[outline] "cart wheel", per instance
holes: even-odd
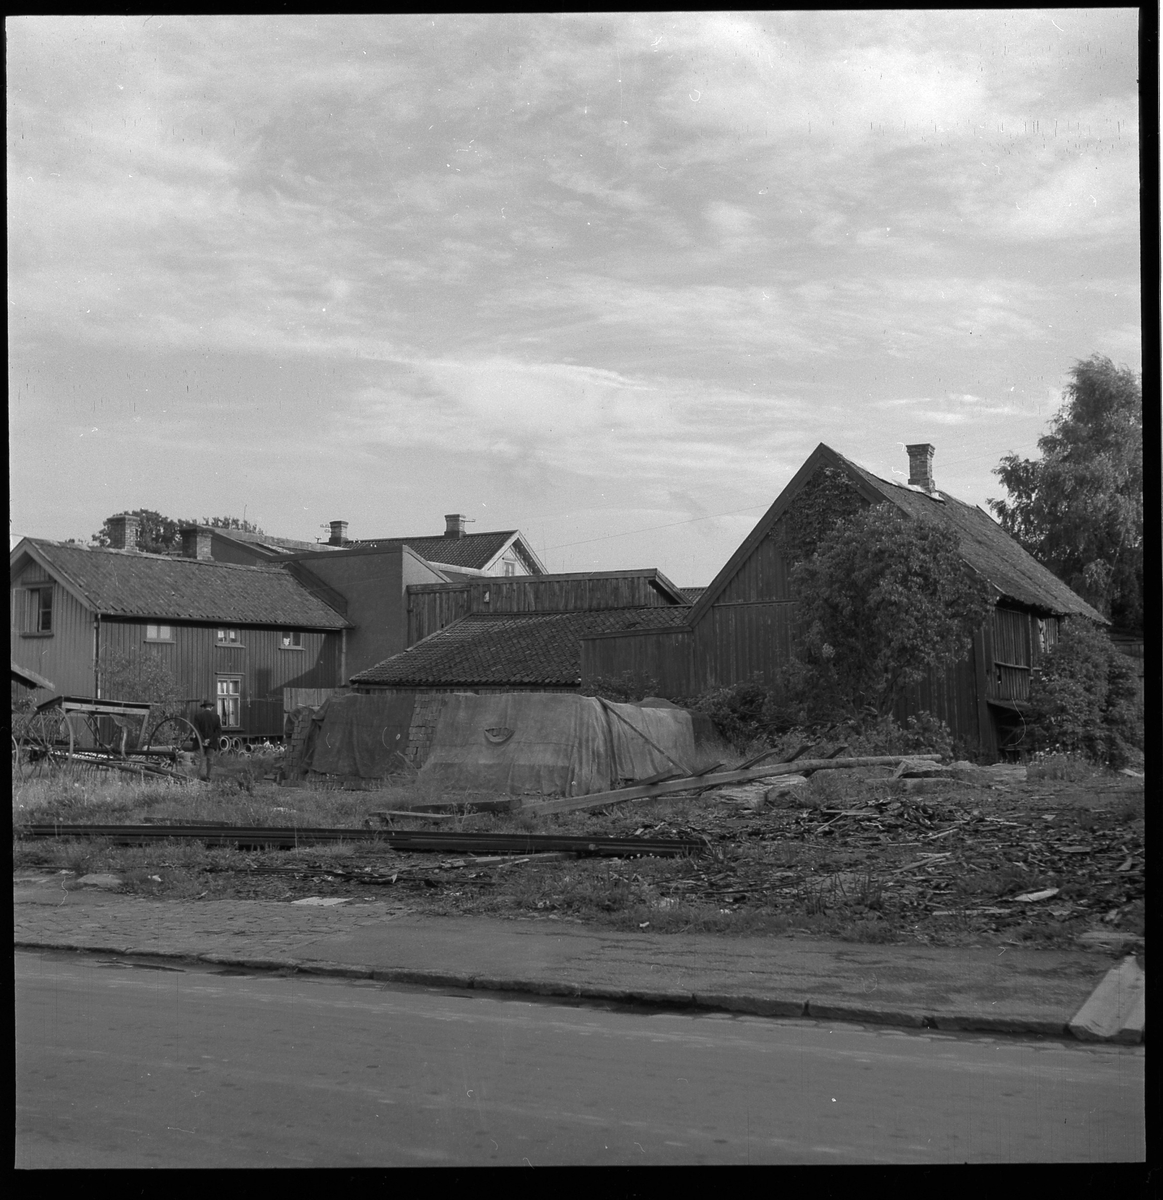
[[[182,768],[182,754],[193,753],[195,762],[192,764],[186,759],[186,768],[196,770],[196,759],[201,750],[201,740],[194,726],[183,717],[172,716],[161,719],[153,728],[145,739],[142,747],[144,751],[162,752],[168,757],[171,768]]]
[[[75,746],[74,731],[65,713],[58,708],[53,708],[35,714],[28,726],[28,732],[23,744],[28,769],[32,776],[45,777],[58,774],[67,769],[72,762]]]

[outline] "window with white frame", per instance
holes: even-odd
[[[216,644],[222,646],[235,646],[240,645],[240,631],[236,628],[218,628],[216,631]]]
[[[147,624],[146,629],[146,641],[171,642],[174,640],[172,626],[160,624]]]
[[[224,729],[238,729],[241,725],[241,676],[217,676],[216,686],[218,714]]]
[[[283,630],[280,635],[280,648],[286,650],[295,650],[302,649],[302,635],[301,631],[293,631]]]

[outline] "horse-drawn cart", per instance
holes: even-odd
[[[164,715],[151,723],[152,706],[149,702],[116,701],[58,695],[27,713],[13,713],[13,768],[23,776],[47,776],[64,770],[113,769],[143,775],[158,775],[186,779],[182,766],[189,752],[201,750],[201,741],[191,722],[182,717]]]

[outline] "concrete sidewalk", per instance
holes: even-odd
[[[250,969],[287,970],[435,986],[469,988],[791,1017],[806,1017],[946,1030],[975,1030],[1071,1037],[1070,1027],[1112,969],[1111,956],[1086,950],[1050,951],[1005,947],[975,949],[866,945],[786,937],[743,937],[700,934],[667,935],[605,931],[563,920],[425,916],[388,902],[351,902],[330,908],[271,901],[159,901],[87,887],[64,890],[56,877],[24,875],[14,878],[15,946],[66,949],[188,960]],[[1113,1028],[1108,1014],[1091,1040],[1140,1041],[1142,1028]]]

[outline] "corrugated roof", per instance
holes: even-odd
[[[28,538],[37,551],[97,611],[105,615],[149,617],[338,630],[349,623],[309,591],[281,566],[245,566],[214,561],[74,546]]]
[[[359,540],[351,544],[356,547],[369,547],[382,548],[392,545],[405,544],[424,560],[480,570],[488,566],[518,531],[510,530],[490,532],[467,533],[457,538],[439,536],[383,538]]]
[[[396,686],[504,686],[508,685],[577,686],[581,672],[581,639],[597,634],[623,631],[634,628],[659,628],[681,624],[690,611],[686,606],[647,607],[580,612],[500,614],[472,613],[405,651],[352,677],[352,684],[378,684]]]
[[[1062,614],[1080,614],[1099,621],[1105,619],[1055,575],[1031,556],[985,512],[939,490],[933,495],[879,478],[850,460],[843,459],[846,464],[886,499],[907,515],[943,525],[958,535],[962,558],[1003,595],[1024,604]]]

